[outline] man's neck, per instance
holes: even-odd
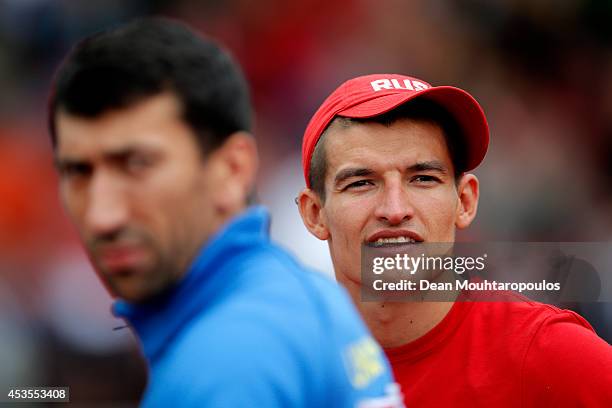
[[[346,282],[345,286],[347,289],[360,313],[373,335],[382,347],[387,348],[402,346],[423,336],[444,319],[454,304],[452,301],[436,302],[430,301],[416,302],[387,301],[360,302],[360,286],[352,282]]]

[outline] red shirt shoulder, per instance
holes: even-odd
[[[573,311],[555,309],[555,312],[549,314],[540,324],[526,352],[523,370],[523,382],[524,398],[538,406],[579,407],[612,407],[612,347],[595,333],[587,321]]]
[[[456,302],[444,320],[423,337],[401,347],[386,350],[395,374],[405,396],[407,406],[494,406],[498,407],[585,406],[600,406],[595,401],[607,402],[606,406],[612,406],[608,389],[612,389],[611,347],[596,335],[589,324],[576,313],[533,301],[513,293],[503,293],[498,302]],[[584,375],[589,370],[599,376],[597,381],[589,382]],[[563,405],[569,400],[576,401],[573,405]]]

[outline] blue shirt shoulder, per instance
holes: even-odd
[[[189,304],[188,318],[184,318],[185,308],[180,308],[175,317],[184,322],[165,338],[161,348],[151,348],[151,375],[144,406],[161,406],[171,402],[175,406],[193,406],[230,407],[238,406],[301,407],[321,406],[356,407],[360,402],[399,399],[392,386],[393,382],[388,364],[379,346],[374,342],[344,290],[327,277],[304,269],[287,252],[270,242],[265,234],[245,239],[244,229],[229,228],[205,248],[186,281],[200,289],[189,293],[194,297],[203,297],[200,302],[179,302]],[[199,274],[205,274],[207,279],[193,279]]]

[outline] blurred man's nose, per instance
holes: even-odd
[[[90,187],[88,201],[88,205],[85,218],[86,227],[89,233],[96,236],[113,234],[123,228],[127,222],[129,217],[128,204],[124,190],[118,181],[113,179],[113,175],[102,173],[98,173],[93,178]]]
[[[380,220],[390,225],[397,225],[412,218],[414,214],[414,209],[410,201],[407,189],[401,177],[397,177],[386,181],[384,187],[380,193],[380,200],[375,212],[376,217]]]

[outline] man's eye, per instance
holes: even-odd
[[[124,163],[125,168],[130,172],[139,172],[145,170],[150,167],[153,163],[153,161],[147,157],[139,155],[134,155],[127,157]]]
[[[437,183],[441,181],[438,177],[427,175],[418,175],[414,177],[413,176],[412,181],[419,183],[428,183],[426,184]]]
[[[359,180],[354,182],[353,182],[344,187],[343,191],[344,190],[354,189],[370,185],[372,184],[370,180]]]
[[[88,164],[74,163],[71,163],[60,166],[60,173],[62,177],[66,178],[85,177],[91,175],[92,171],[92,167]]]

